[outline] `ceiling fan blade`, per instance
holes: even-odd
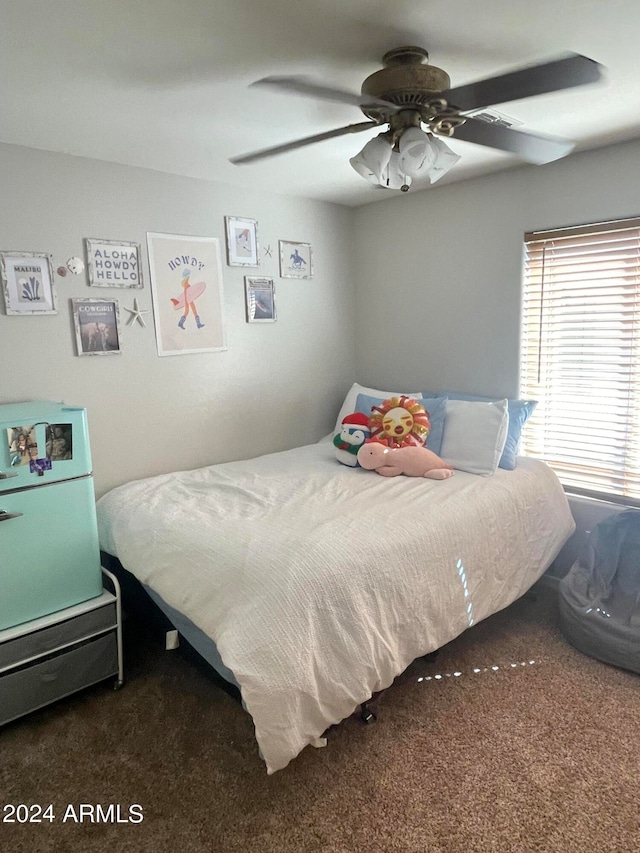
[[[567,140],[530,134],[501,125],[487,122],[467,117],[464,124],[455,128],[453,138],[478,144],[514,153],[524,160],[538,165],[554,161],[569,154],[575,146],[574,142]]]
[[[288,143],[252,152],[229,159],[235,165],[243,165],[283,153],[311,144],[351,133],[355,133],[378,126],[376,122],[372,121],[365,121],[311,136],[299,139]]]
[[[265,86],[285,92],[314,98],[357,106],[368,105],[383,105],[387,111],[396,111],[397,107],[386,100],[370,96],[358,94],[317,83],[308,78],[296,76],[268,76],[253,82],[250,86]]]
[[[598,81],[602,77],[603,66],[593,60],[578,54],[570,55],[542,64],[518,70],[444,91],[440,95],[450,104],[462,112],[574,87]]]

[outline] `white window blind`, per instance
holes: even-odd
[[[520,452],[543,459],[554,469],[567,490],[640,505],[640,218],[587,226],[526,234],[521,356],[521,395],[540,401],[523,434]]]

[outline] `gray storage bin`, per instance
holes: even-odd
[[[117,640],[115,630],[98,638],[74,647],[68,651],[46,658],[42,662],[11,671],[0,677],[0,721],[1,725],[95,683],[118,673]]]
[[[0,644],[0,670],[41,655],[49,653],[63,646],[69,645],[117,625],[116,605],[115,601],[109,605],[103,606],[74,617],[17,637]]]

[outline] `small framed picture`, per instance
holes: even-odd
[[[312,254],[311,245],[308,243],[285,241],[280,240],[279,243],[280,265],[280,276],[284,278],[290,278],[311,279],[313,275],[312,262]]]
[[[0,276],[2,283],[6,315],[56,314],[57,310],[52,258],[51,254],[32,252],[0,252]]]
[[[227,253],[227,261],[229,266],[259,266],[259,261],[257,235],[257,220],[244,218],[225,216]]]
[[[39,457],[36,432],[36,424],[23,425],[13,426],[7,429],[7,434],[10,462],[11,467],[27,465]]]
[[[88,285],[98,287],[127,288],[143,288],[143,279],[141,261],[140,244],[133,242],[104,240],[85,238],[85,245],[88,274]]]
[[[119,308],[117,300],[101,299],[72,299],[73,318],[76,332],[77,350],[77,356],[92,355],[107,355],[120,353],[120,333]]]
[[[269,278],[250,277],[246,276],[245,283],[246,322],[276,322],[275,288],[273,279]]]

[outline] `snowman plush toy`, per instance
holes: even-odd
[[[333,441],[337,460],[341,463],[351,467],[360,467],[357,458],[357,452],[371,434],[369,427],[369,416],[362,412],[356,412],[347,416],[342,420],[340,432],[334,436]]]

